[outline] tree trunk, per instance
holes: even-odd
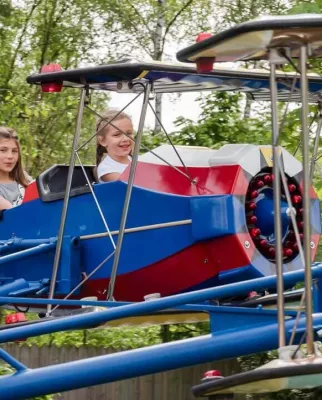
[[[162,343],[166,343],[171,341],[170,326],[168,325],[161,325],[161,333]]]
[[[9,84],[10,81],[14,73],[14,70],[18,55],[22,45],[25,39],[25,35],[27,31],[28,26],[33,16],[34,11],[38,7],[41,2],[41,1],[36,0],[32,5],[28,14],[27,15],[23,25],[21,29],[21,32],[19,36],[17,45],[14,52],[8,69],[8,73],[5,80],[4,85],[5,88],[8,88]]]
[[[157,5],[158,15],[157,22],[154,39],[154,60],[161,61],[162,59],[162,53],[163,51],[162,46],[163,32],[165,23],[164,18],[164,11],[166,4],[166,0],[157,0],[158,6]],[[156,94],[155,99],[155,109],[157,118],[155,120],[154,134],[160,133],[162,129],[159,121],[162,121],[162,94]]]
[[[250,118],[251,109],[252,103],[253,101],[251,97],[246,95],[246,102],[244,112],[244,119]]]

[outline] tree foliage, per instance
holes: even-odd
[[[293,0],[278,0],[274,1],[270,0],[228,0],[230,1],[219,0],[219,4],[223,15],[222,22],[220,29],[231,26],[235,24],[245,22],[256,18],[260,16],[271,15],[280,15],[287,14],[292,6],[296,2]]]
[[[1,45],[0,64],[0,124],[13,126],[17,129],[22,145],[28,171],[34,176],[54,163],[65,163],[68,159],[74,128],[79,92],[71,89],[64,90],[61,94],[45,95],[40,92],[39,88],[27,86],[25,79],[29,74],[38,72],[44,63],[60,63],[64,69],[84,65],[104,63],[120,57],[145,57],[161,60],[166,51],[166,58],[172,52],[171,47],[174,41],[190,38],[200,30],[209,26],[209,14],[210,0],[162,1],[143,0],[136,2],[129,1],[73,0],[67,3],[61,0],[27,0],[23,2],[10,2],[6,0],[0,4],[0,41]],[[89,113],[85,113],[82,136],[85,140],[93,133],[94,119]],[[92,96],[92,108],[102,109],[106,107],[108,96],[104,95],[100,96]],[[85,149],[82,160],[87,163],[94,163],[94,144]],[[161,119],[161,100],[157,95],[158,114]]]
[[[130,58],[137,57],[159,61],[175,57],[173,49],[176,43],[189,43],[200,31],[209,30],[211,25],[209,10],[214,8],[215,4],[214,0],[143,0],[139,1],[125,0],[121,2],[117,0],[106,2],[106,12],[114,23],[111,29],[112,35],[111,40],[112,44],[109,54],[111,58]],[[155,101],[156,119],[154,133],[161,133],[161,126],[159,122],[162,118],[162,94],[156,94]]]
[[[197,324],[190,324],[151,326],[147,327],[127,326],[123,326],[116,328],[103,327],[94,329],[60,332],[40,336],[32,338],[28,338],[26,342],[22,342],[22,345],[32,346],[33,345],[41,346],[50,345],[58,347],[73,346],[77,347],[84,346],[102,347],[122,350],[139,348],[161,343],[189,338],[209,333],[209,323],[199,323]],[[38,317],[35,315],[29,314],[29,319]]]
[[[66,163],[70,149],[74,128],[79,96],[79,92],[68,88],[59,94],[50,95],[41,93],[40,88],[26,85],[26,78],[29,74],[38,72],[43,64],[53,62],[61,64],[63,68],[70,68],[75,67],[82,63],[94,61],[95,57],[94,51],[99,49],[97,38],[100,30],[94,19],[99,13],[99,3],[93,0],[90,8],[87,1],[79,0],[73,0],[68,3],[58,0],[27,0],[13,4],[0,13],[0,38],[1,42],[0,85],[0,124],[15,127],[19,134],[26,162],[27,170],[33,175],[37,174],[54,163]],[[83,129],[85,138],[92,133],[93,125],[93,118],[89,113],[85,114]],[[106,96],[95,96],[94,101],[94,106],[102,106],[106,100]],[[93,161],[93,150],[85,154],[84,161]]]
[[[112,0],[105,3],[105,12],[109,15],[113,22],[113,26],[111,30],[113,35],[111,49],[114,53],[110,56],[125,57],[135,55],[146,58],[146,57],[159,61],[163,59],[164,53],[167,57],[174,51],[170,49],[178,42],[193,40],[200,31],[209,29],[211,24],[209,10],[214,7],[214,1],[210,0],[145,0],[137,1],[125,0],[121,2],[117,0]]]
[[[261,118],[244,118],[244,110],[242,102],[243,96],[237,93],[219,92],[215,92],[199,98],[200,107],[202,112],[197,122],[182,118],[177,118],[176,125],[180,130],[174,134],[174,139],[177,144],[183,144],[218,148],[227,143],[241,143],[268,144],[270,136],[270,121],[267,117],[267,111],[261,110]]]

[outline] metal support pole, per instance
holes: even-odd
[[[155,224],[136,227],[130,228],[128,228],[124,230],[124,234],[138,232],[140,232],[148,230],[160,229],[165,228],[192,224],[192,219],[188,219],[186,220],[174,221],[170,222]],[[110,231],[109,233],[105,232],[101,233],[79,236],[78,240],[87,240],[89,239],[105,237],[109,235],[117,235],[119,234],[119,230],[115,230],[117,231]]]
[[[54,393],[122,380],[184,367],[197,364],[238,357],[244,355],[275,349],[277,344],[276,324],[262,324],[253,327],[241,326],[239,330],[228,329],[215,335],[207,335],[131,350],[60,364],[48,366],[1,377],[0,394],[1,399],[12,400],[20,400],[50,393]],[[322,320],[321,314],[317,314],[314,318],[316,326],[321,326]],[[286,325],[289,332],[292,326],[292,321],[288,321]],[[303,330],[304,318],[301,318],[299,328]]]
[[[211,299],[223,298],[246,295],[251,290],[259,291],[266,287],[268,289],[276,287],[277,281],[277,277],[272,275],[266,277],[253,279],[249,280],[201,290],[179,294],[158,299],[154,301],[150,301],[128,304],[116,307],[110,307],[104,302],[99,304],[109,308],[105,311],[76,315],[71,317],[57,318],[36,324],[29,325],[18,327],[11,329],[0,330],[0,343],[3,343],[29,337],[69,330],[85,329],[111,321],[131,317],[150,314],[159,311],[173,308],[179,306],[205,302]],[[0,304],[45,304],[49,302],[52,304],[60,304],[68,306],[86,304],[86,301],[76,301],[53,299],[55,300],[26,298],[4,297],[0,296]],[[304,279],[304,270],[298,270],[291,272],[285,273],[285,282],[288,287]],[[318,266],[312,268],[314,278],[322,278],[322,263]],[[289,323],[292,330],[294,323],[293,317]],[[3,296],[7,296],[11,291],[8,290]],[[93,306],[96,302],[90,302]],[[322,327],[314,327],[317,329],[321,329]],[[112,305],[117,303],[110,302]]]
[[[150,84],[145,86],[143,104],[139,123],[138,130],[135,141],[135,145],[132,157],[132,159],[127,188],[124,202],[118,237],[112,269],[108,290],[107,297],[108,300],[112,300],[117,272],[119,260],[121,252],[124,233],[130,202],[133,185],[134,181],[135,173],[137,165],[139,152],[143,133],[144,124],[147,110],[151,88]]]
[[[64,297],[64,300],[68,299],[72,294],[82,286],[83,286],[85,282],[89,280],[106,262],[115,254],[115,250],[110,254],[93,270],[80,282]],[[53,308],[52,312],[59,308],[59,304],[58,304]]]
[[[1,265],[13,262],[20,260],[25,259],[28,257],[41,254],[49,251],[56,247],[56,243],[51,243],[47,244],[41,244],[37,246],[28,249],[22,250],[12,254],[7,255],[0,257],[0,265]]]
[[[276,66],[273,59],[271,60],[270,69],[270,86],[271,102],[272,124],[272,138],[273,160],[273,172],[274,176],[273,187],[274,209],[275,239],[275,248],[276,252],[275,257],[277,280],[277,291],[278,297],[277,301],[278,311],[278,325],[279,347],[285,346],[285,331],[284,308],[284,295],[283,272],[282,249],[282,238],[281,215],[281,190],[280,186],[279,157],[279,137],[278,120],[277,97]]]
[[[150,102],[149,103],[150,109],[151,109],[160,127],[161,127],[165,134],[169,142],[177,156],[182,165],[185,170],[187,175],[190,177],[189,171],[184,162],[178,151],[173,143],[164,126],[158,116],[156,112]]]
[[[16,369],[18,371],[27,371],[28,369],[25,365],[20,362],[13,357],[4,350],[0,348],[0,358],[12,367]]]
[[[37,246],[44,244],[49,244],[56,243],[56,238],[42,239],[28,239],[14,238],[8,240],[0,241],[0,254],[1,256],[4,252],[5,253],[24,250],[36,247]]]
[[[302,103],[301,116],[302,129],[301,134],[303,160],[303,198],[304,244],[305,274],[306,309],[307,343],[307,351],[309,355],[315,353],[314,348],[313,322],[312,315],[313,310],[312,299],[312,276],[311,269],[310,224],[310,183],[310,171],[308,121],[308,91],[307,68],[307,46],[301,46],[300,55],[301,77],[300,76],[301,88],[301,99]]]
[[[317,156],[319,145],[320,138],[322,125],[322,104],[320,101],[318,104],[319,109],[318,114],[318,125],[316,130],[316,134],[313,152],[312,155],[310,167],[310,178],[312,182],[313,180],[314,175],[316,160],[317,162]]]
[[[290,216],[292,224],[292,226],[295,236],[297,245],[298,245],[299,252],[303,266],[303,269],[305,264],[304,257],[303,249],[300,237],[299,230],[296,219],[296,211],[293,207],[287,183],[287,181],[285,173],[282,168],[282,163],[280,159],[279,160],[279,165],[282,183],[283,185],[284,191],[288,205],[290,212]]]
[[[56,242],[56,238],[39,239],[25,239],[14,237],[14,238],[7,240],[0,240],[0,246],[6,246],[15,249],[24,249],[33,247],[37,246],[41,244],[47,244],[54,243]],[[3,248],[1,247],[0,247],[1,250]]]
[[[68,173],[65,193],[61,216],[60,225],[58,234],[57,243],[54,261],[52,274],[50,284],[49,295],[49,299],[53,299],[55,288],[60,259],[64,231],[69,202],[72,180],[74,169],[76,157],[76,150],[78,146],[79,139],[84,107],[85,100],[86,96],[86,87],[81,92],[81,93],[76,124],[75,133],[73,141]],[[47,307],[47,315],[50,315],[51,309],[50,303]]]
[[[193,292],[185,293],[185,296],[179,295],[158,299],[158,303],[159,307],[153,309],[143,310],[140,308],[142,314],[160,311],[167,308],[181,307],[187,304],[188,310],[195,306],[191,305],[197,302],[199,309],[206,309],[208,306],[200,304],[211,299],[220,299],[235,296],[244,296],[252,290],[274,289],[276,286],[276,276],[271,276],[253,279],[243,282],[239,282],[216,287],[209,289],[203,289],[197,292]],[[79,307],[82,305],[99,306],[112,308],[121,307],[130,303],[122,302],[79,300],[67,300],[55,298],[51,300],[44,298],[7,297],[10,292],[23,288],[28,287],[28,283],[23,279],[14,281],[12,284],[8,284],[1,286],[8,288],[4,293],[0,294],[0,305],[7,304],[21,304],[34,306],[37,305],[57,304],[68,307],[73,306]],[[284,283],[289,287],[304,280],[304,270],[291,271],[284,274]],[[84,326],[88,327],[97,324],[106,322],[104,318],[91,322],[85,319],[77,325],[60,325],[58,330],[79,329]],[[312,272],[313,278],[317,281],[322,280],[322,264],[317,262],[317,265],[312,267]],[[152,302],[140,302],[136,304],[146,304],[150,307]],[[172,303],[163,304],[164,299],[168,301],[170,299]],[[124,318],[134,316],[130,313],[123,316]],[[24,332],[19,335],[24,338],[28,333]],[[56,330],[45,332],[48,333],[56,332]],[[36,332],[35,335],[39,335],[43,333]],[[15,339],[7,338],[9,341]],[[0,331],[0,341],[1,339],[1,329]],[[29,337],[33,334],[29,332]]]
[[[87,184],[90,190],[97,208],[104,225],[106,230],[106,236],[109,236],[111,242],[114,250],[116,248],[114,240],[112,236],[104,215],[96,196],[91,183],[90,182],[83,165],[78,154],[78,152],[76,149],[76,154],[79,162],[81,166],[84,176],[87,182]]]
[[[99,132],[100,132],[108,126],[111,125],[111,122],[116,120],[116,118],[132,104],[142,93],[140,93],[133,99],[115,115],[110,121],[106,121],[106,123],[101,126],[94,134],[81,145],[75,150],[78,152],[88,144],[93,138],[97,136]],[[99,118],[102,119],[101,115],[87,105],[86,107],[87,109],[88,110]]]

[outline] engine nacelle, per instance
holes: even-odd
[[[258,146],[246,144],[228,144],[217,150],[179,146],[178,151],[187,169],[181,166],[177,155],[170,146],[162,146],[153,151],[192,177],[191,181],[183,176],[150,153],[141,156],[135,181],[136,185],[162,192],[192,196],[191,203],[198,202],[198,217],[204,220],[203,225],[194,224],[200,240],[204,240],[207,245],[209,258],[214,264],[218,273],[216,279],[212,279],[213,284],[220,284],[276,274],[275,255],[273,182],[272,165],[272,146]],[[303,241],[302,165],[298,160],[281,147],[280,152],[281,161],[292,201],[292,206],[296,212],[296,219],[301,238]],[[284,272],[297,270],[303,268],[290,217],[290,211],[283,188],[281,198],[281,219],[282,223]],[[310,193],[311,201],[311,241],[312,261],[314,260],[321,232],[319,200],[312,186]],[[211,207],[202,202],[202,197],[212,195],[224,196],[231,195],[231,201],[225,203],[225,213],[222,208]],[[202,207],[205,211],[200,214]],[[217,227],[216,233],[213,226]],[[200,287],[207,286],[203,283]],[[125,181],[127,173],[123,177]]]

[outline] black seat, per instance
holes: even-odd
[[[69,165],[54,165],[39,175],[36,181],[40,197],[43,201],[48,202],[64,198],[67,180]],[[75,196],[81,194],[91,192],[81,166],[76,165],[74,171],[72,181],[70,196]],[[94,166],[84,166],[85,171],[90,183],[92,184],[96,182],[94,170]]]

